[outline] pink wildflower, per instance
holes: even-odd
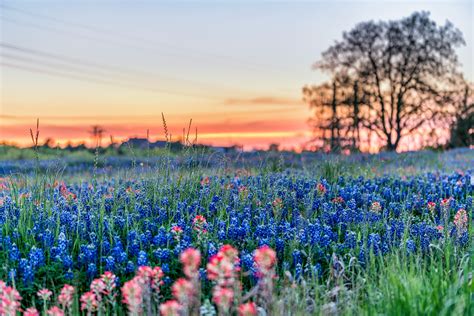
[[[183,233],[183,229],[179,226],[176,226],[176,225],[171,228],[171,232],[173,235],[175,240],[179,241]]]
[[[161,285],[163,285],[164,282],[163,281],[164,274],[161,268],[159,267],[154,267],[152,271],[152,273],[150,283],[151,288],[157,292],[158,292]]]
[[[276,208],[282,208],[283,206],[283,202],[281,198],[277,197],[277,199],[276,197],[272,203],[272,206]]]
[[[249,191],[247,187],[242,185],[238,187],[239,194],[240,193],[245,195],[246,193],[247,195]]]
[[[15,316],[17,311],[20,311],[21,306],[20,302],[22,298],[16,289],[12,287],[8,286],[1,280],[0,287],[0,315],[10,316]]]
[[[174,298],[179,302],[184,305],[188,305],[187,304],[191,299],[194,293],[194,288],[191,282],[186,279],[182,278],[178,278],[174,283],[172,287],[172,293]]]
[[[54,306],[47,311],[47,315],[52,316],[63,316],[65,315],[63,310],[56,306]]]
[[[218,306],[221,311],[225,313],[229,310],[232,305],[233,300],[234,296],[234,291],[231,289],[226,287],[216,286],[215,286],[213,290],[213,302]]]
[[[127,305],[128,311],[132,314],[138,314],[141,310],[141,306],[143,302],[142,292],[142,288],[139,283],[136,276],[135,278],[125,283],[121,289],[123,297],[123,302]]]
[[[198,273],[199,268],[201,261],[201,256],[200,251],[193,248],[188,248],[182,252],[180,256],[180,260],[183,265],[183,269],[186,276],[190,278],[191,278],[195,277]]]
[[[449,205],[451,201],[451,198],[447,198],[443,199],[440,203],[440,205],[443,211],[446,212],[448,211],[450,206]]]
[[[40,316],[39,312],[38,311],[35,307],[30,307],[26,309],[23,313],[24,316]]]
[[[48,301],[52,295],[53,294],[49,289],[45,288],[43,288],[37,292],[37,296],[43,300],[44,301]]]
[[[160,314],[163,316],[179,316],[182,309],[182,306],[175,300],[169,300],[164,303],[160,305]]]
[[[344,199],[342,197],[338,196],[339,197],[336,197],[331,201],[335,204],[342,204],[344,203]]]
[[[76,194],[72,193],[73,192],[69,191],[64,183],[61,183],[61,185],[59,187],[60,192],[63,197],[67,200],[75,200],[76,198]]]
[[[373,201],[371,205],[370,210],[375,213],[378,214],[382,211],[382,207],[380,203],[377,201]]]
[[[458,210],[454,217],[454,221],[453,221],[456,228],[457,234],[460,235],[466,231],[467,229],[468,218],[467,215],[466,210],[461,208],[461,209]]]
[[[230,278],[233,276],[234,268],[234,264],[223,255],[225,254],[219,252],[210,258],[207,267],[207,276],[209,280],[214,280],[222,282],[226,282],[226,278]]]
[[[91,314],[98,309],[99,303],[95,294],[91,291],[90,291],[83,294],[80,299],[81,305],[81,310],[86,310],[88,314]]]
[[[194,219],[193,220],[193,228],[198,234],[200,236],[207,233],[206,227],[207,223],[207,222],[204,216],[200,215],[196,215]]]
[[[67,309],[71,307],[72,305],[73,299],[73,295],[75,290],[74,287],[68,284],[65,284],[61,290],[59,297],[58,295],[58,300],[59,304],[64,308],[62,309]]]
[[[241,304],[239,307],[238,312],[239,316],[254,316],[258,315],[257,308],[254,302],[247,302],[249,303]]]
[[[225,245],[224,245],[220,248],[219,252],[231,262],[237,264],[239,261],[238,254],[238,250],[232,246],[227,244]]]
[[[272,308],[273,282],[275,275],[275,266],[277,261],[276,252],[268,246],[265,245],[255,250],[254,259],[256,265],[258,269],[259,283],[259,295],[261,298],[265,309]]]
[[[106,285],[105,284],[102,279],[98,278],[92,281],[90,285],[90,290],[94,293],[95,297],[98,301],[101,301],[102,299],[101,295],[104,293]]]
[[[265,245],[255,250],[254,256],[254,260],[257,266],[261,272],[265,274],[267,273],[275,267],[276,261],[277,260],[275,251],[269,247]]]
[[[428,202],[427,205],[427,207],[432,216],[435,216],[436,207],[436,203],[434,202]]]
[[[148,266],[141,266],[137,271],[136,276],[136,280],[142,285],[144,285],[158,292],[160,287],[163,283],[162,279],[164,275],[163,271],[160,267],[156,267],[152,268]]]
[[[104,294],[108,295],[113,292],[116,287],[115,280],[116,280],[116,276],[111,272],[110,271],[103,272],[105,273],[101,275],[101,279],[105,285],[104,292]]]
[[[200,181],[201,186],[208,186],[210,182],[210,178],[206,176],[206,177],[201,180],[201,183]]]
[[[208,222],[206,222],[206,218],[204,216],[200,215],[196,215],[194,219],[193,220],[193,224],[196,225],[204,225]]]
[[[316,187],[316,189],[319,195],[324,195],[327,191],[326,187],[322,183],[318,183]]]
[[[136,272],[136,277],[142,281],[141,283],[146,284],[144,285],[149,285],[153,272],[152,268],[148,266],[140,266]]]

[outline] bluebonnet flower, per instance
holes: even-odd
[[[303,269],[301,263],[297,263],[299,264],[296,264],[295,269],[295,278],[296,280],[300,280],[302,278],[303,274]]]
[[[22,276],[22,280],[25,285],[29,286],[33,283],[34,279],[34,270],[27,259],[23,258],[21,258],[19,264],[19,270]]]
[[[153,244],[160,247],[166,246],[168,241],[168,237],[166,229],[162,226],[162,228],[161,226],[158,233],[153,239]]]
[[[166,274],[170,273],[170,268],[168,263],[163,263],[161,266],[163,272]]]
[[[356,237],[357,239],[355,232],[349,231],[351,232],[347,232],[345,236],[345,246],[351,249],[354,249],[356,246],[356,241],[357,243]]]
[[[97,268],[96,264],[92,263],[89,263],[87,269],[87,275],[89,279],[93,279],[97,274]]]
[[[105,270],[113,272],[115,269],[115,261],[114,257],[110,256],[106,257],[105,260],[106,265],[105,266]]]
[[[293,264],[294,266],[301,265],[302,261],[302,256],[301,251],[297,250],[294,250],[292,254],[293,260]]]
[[[411,239],[408,239],[406,242],[406,249],[408,254],[411,254],[415,252],[416,250],[416,246],[415,242]]]
[[[210,257],[216,254],[217,254],[218,251],[216,246],[213,242],[209,242],[208,245],[208,257]]]
[[[280,257],[282,256],[284,252],[285,244],[284,240],[280,238],[277,238],[275,242],[275,246],[278,256]]]
[[[11,247],[9,253],[9,258],[11,261],[16,262],[20,259],[20,253],[18,248],[16,244],[14,243]]]
[[[359,251],[358,260],[359,263],[363,266],[365,266],[367,258],[365,250],[362,247]]]
[[[65,279],[70,280],[72,280],[74,278],[74,274],[72,270],[70,268],[65,274]]]
[[[226,234],[225,230],[221,229],[222,230],[219,230],[218,234],[218,238],[221,242],[222,241],[226,239]]]
[[[381,239],[379,234],[375,233],[370,233],[368,239],[368,244],[367,242],[369,249],[374,253],[372,254],[376,255],[380,254],[381,250]]]
[[[42,249],[33,246],[30,251],[29,254],[29,261],[31,266],[33,270],[36,270],[38,268],[43,266],[45,262],[44,254],[42,250]]]
[[[242,265],[245,269],[249,269],[253,267],[254,263],[253,257],[251,253],[247,253],[244,249],[241,254],[241,261]]]
[[[155,258],[163,262],[164,261],[168,261],[170,258],[170,253],[169,249],[163,248],[165,249],[158,248],[160,249],[155,250],[154,253],[153,252]]]
[[[469,233],[466,231],[464,231],[459,238],[458,237],[457,243],[462,247],[466,246],[469,241]]]
[[[17,230],[11,231],[9,236],[0,236],[0,250],[6,254],[8,269],[16,268],[20,282],[31,282],[34,275],[46,262],[46,257],[61,267],[68,277],[86,275],[90,278],[96,277],[99,271],[112,270],[123,280],[126,273],[132,274],[140,264],[159,264],[165,272],[175,276],[178,268],[177,259],[181,252],[195,242],[190,219],[199,214],[208,218],[208,238],[200,245],[203,257],[213,256],[222,243],[229,243],[240,249],[242,270],[252,275],[256,272],[251,252],[256,246],[265,244],[276,248],[279,265],[278,271],[287,270],[302,276],[326,275],[332,253],[343,258],[349,251],[350,256],[357,256],[362,265],[369,261],[371,255],[383,256],[400,248],[408,254],[429,256],[430,244],[446,245],[444,238],[451,238],[460,251],[469,246],[471,238],[468,233],[458,234],[453,228],[453,214],[460,208],[464,208],[469,219],[474,215],[472,207],[472,191],[469,172],[448,174],[435,173],[414,175],[404,179],[389,175],[366,178],[337,177],[336,182],[316,179],[306,173],[287,170],[266,175],[213,176],[209,180],[209,184],[196,190],[188,186],[160,185],[149,187],[149,180],[116,178],[67,185],[68,190],[78,195],[76,200],[66,200],[57,189],[44,191],[48,204],[40,200],[40,205],[33,205],[33,198],[23,200],[32,208],[31,218],[32,228],[27,227],[25,233],[31,236],[31,244],[25,244]],[[19,223],[21,208],[9,197],[13,193],[2,191],[0,195],[3,202],[0,206],[0,225],[8,218],[12,228]],[[175,225],[180,226],[184,232],[178,239],[173,238],[169,228]],[[106,165],[130,166],[115,158]],[[282,201],[277,213],[272,203],[278,196]],[[440,201],[446,199],[446,219],[442,215]],[[437,205],[431,215],[427,208],[428,201]],[[176,168],[182,163],[170,159],[169,168]],[[316,184],[322,184],[325,194],[318,194]],[[84,170],[82,166],[73,165],[70,170]],[[371,208],[373,202],[378,202],[381,208]],[[211,160],[208,164],[215,166],[216,162]],[[192,163],[197,164],[196,158],[192,158]],[[380,159],[363,157],[357,159]],[[239,187],[248,190],[239,192]]]
[[[138,255],[137,265],[140,266],[147,266],[148,264],[148,257],[146,252],[144,251],[140,251]]]
[[[206,280],[207,278],[207,270],[203,268],[200,268],[199,271],[199,276],[201,280]]]
[[[67,270],[72,269],[73,265],[73,260],[72,256],[67,254],[64,254],[60,256],[60,261],[62,262],[63,266],[64,269]]]
[[[66,252],[67,248],[67,240],[65,235],[64,232],[61,232],[58,237],[58,249],[60,253],[62,253]]]
[[[135,265],[132,261],[128,261],[125,269],[126,273],[134,273],[136,269]]]

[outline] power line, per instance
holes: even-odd
[[[137,48],[137,46],[126,43],[119,43],[110,37],[117,37],[117,32],[112,30],[101,27],[97,27],[75,22],[46,15],[36,13],[10,6],[11,5],[0,4],[1,8],[33,17],[44,21],[45,20],[86,30],[95,34],[106,34],[105,41],[120,45],[126,45]],[[45,57],[60,59],[67,62],[71,62],[88,67],[95,67],[116,73],[122,72],[132,73],[132,76],[154,76],[163,78],[167,80],[174,80],[178,82],[189,83],[193,85],[208,86],[213,84],[195,81],[191,80],[146,73],[121,67],[112,66],[105,66],[97,63],[89,62],[75,58],[66,57],[55,54],[46,54],[37,50],[30,50],[29,53],[34,53],[39,54]],[[1,19],[14,23],[44,29],[48,31],[59,32],[68,32],[64,30],[51,27],[46,27],[33,24],[29,25],[1,16]],[[147,44],[159,44],[145,38],[120,32],[120,39],[125,38],[133,39],[135,41],[144,42]],[[231,59],[235,61],[235,57],[198,52],[199,54],[215,58]],[[80,36],[99,41],[104,41],[104,39],[96,38],[76,32],[75,35]],[[294,90],[280,88],[279,91],[284,92],[294,93]],[[228,87],[220,86],[215,88],[220,89],[224,88],[230,91],[235,87]],[[166,45],[174,49],[178,48],[164,43],[159,43],[161,46]],[[251,94],[266,94],[268,93],[255,91]],[[265,71],[273,71],[274,67],[270,68]],[[189,49],[186,49],[186,52],[193,52]],[[239,63],[249,63],[238,60]],[[175,56],[172,53],[167,56]],[[181,53],[178,55],[187,55]],[[153,49],[157,48],[153,45]]]
[[[98,69],[101,75],[108,75],[113,74],[114,76],[118,75],[126,78],[131,76],[135,82],[137,78],[144,79],[141,77],[147,77],[151,78],[156,77],[167,80],[180,81],[194,85],[207,87],[211,87],[219,91],[223,89],[232,90],[232,87],[223,87],[211,86],[205,83],[198,82],[189,80],[185,80],[172,77],[166,77],[132,69],[117,66],[107,65],[89,61],[75,57],[71,57],[29,48],[16,45],[10,43],[0,42],[0,47],[9,50],[15,51],[20,53],[48,59],[57,62],[58,60],[63,63],[71,64],[76,66],[72,67],[68,65],[59,65],[59,67],[66,67],[84,72],[82,69],[77,67],[78,66],[89,68],[92,68],[95,72]],[[50,62],[46,62],[21,56],[17,56],[3,53],[3,56],[22,61],[47,64],[47,65],[52,66]],[[52,67],[58,66],[57,64]]]
[[[26,71],[30,72],[59,77],[81,81],[89,83],[95,83],[109,85],[126,88],[133,89],[142,90],[151,92],[167,94],[180,96],[185,97],[195,97],[208,99],[215,100],[220,100],[223,98],[204,95],[184,93],[169,90],[136,86],[105,80],[87,76],[67,73],[61,72],[54,70],[47,69],[49,65],[46,65],[46,70],[44,64],[41,68],[22,65],[14,64],[7,62],[2,61],[0,64],[5,67],[17,69]]]
[[[6,22],[28,27],[33,28],[36,30],[40,29],[41,30],[57,33],[61,33],[67,35],[72,35],[100,42],[106,42],[114,44],[114,45],[123,46],[139,50],[146,49],[156,51],[156,48],[132,45],[129,43],[122,42],[109,38],[100,37],[95,37],[81,33],[73,31],[60,29],[55,28],[33,23],[27,23],[2,16],[0,16],[0,19]],[[163,56],[176,57],[180,55],[169,53],[164,53],[158,49],[159,55]]]
[[[73,65],[67,64],[62,64],[54,63],[47,61],[43,61],[38,59],[12,54],[1,52],[0,51],[0,56],[5,57],[3,58],[11,59],[24,62],[36,64],[42,64],[53,67],[60,67],[69,69],[75,71],[84,72],[84,69]],[[104,72],[105,75],[110,75],[110,73]],[[99,72],[102,70],[94,70]]]
[[[153,41],[143,37],[137,36],[133,34],[120,32],[120,36],[121,38],[125,37],[132,40],[141,42],[156,47],[155,45],[165,46],[169,49],[190,52],[203,56],[227,60],[232,61],[238,64],[250,67],[264,68],[267,71],[286,73],[286,71],[281,71],[272,65],[266,65],[252,62],[231,56],[199,51],[192,49],[170,45],[168,43]],[[64,24],[94,32],[96,34],[97,32],[109,35],[116,37],[118,33],[114,30],[84,24],[73,21],[62,19],[52,16],[37,13],[3,4],[0,4],[1,7],[7,10],[13,11],[40,19],[52,21],[56,23]],[[178,55],[189,57],[189,54],[179,52]]]
[[[0,47],[21,52],[22,53],[37,55],[48,58],[60,60],[64,62],[81,65],[82,66],[96,68],[114,73],[114,74],[126,72],[131,73],[134,75],[139,76],[157,77],[168,80],[173,80],[186,82],[196,84],[204,84],[197,82],[193,81],[184,79],[180,79],[175,77],[170,77],[139,71],[133,69],[125,68],[113,65],[106,65],[81,59],[79,58],[66,56],[35,49],[28,48],[4,42],[0,42]]]
[[[231,87],[223,87],[213,86],[212,84],[174,77],[161,75],[122,67],[113,65],[106,65],[81,59],[79,58],[66,56],[24,47],[7,43],[0,42],[0,47],[21,52],[22,53],[37,55],[48,58],[60,60],[64,62],[81,65],[82,66],[96,68],[111,72],[115,75],[117,74],[124,75],[124,73],[129,73],[125,75],[130,75],[134,77],[156,77],[158,78],[201,86],[222,89],[222,88],[231,90]]]
[[[45,27],[45,26],[32,23],[27,23],[4,17],[5,16],[0,16],[0,19],[7,22],[16,24],[22,26],[33,28],[36,30],[43,30],[51,32],[57,32],[80,37],[92,40],[111,43],[115,45],[124,46],[139,50],[143,50],[143,48],[150,50],[157,51],[156,47],[148,47],[132,45],[130,43],[126,43],[117,41],[110,38],[102,38],[92,37],[88,35],[81,33],[66,31],[62,29],[58,29],[53,27]],[[159,55],[175,57],[180,56],[187,56],[184,54],[178,54],[164,53],[158,49]],[[296,91],[292,89],[280,88],[278,90],[282,92],[291,93]],[[171,80],[184,81],[190,82],[196,84],[196,81],[192,81],[187,79],[175,78]],[[276,69],[272,67],[272,68],[264,70],[267,72],[271,72]],[[213,83],[197,83],[198,84],[211,85]],[[235,89],[232,87],[224,87],[227,89]],[[260,94],[260,92],[255,91],[251,93],[255,93]],[[162,77],[164,75],[159,75]],[[2,7],[1,3],[0,7]],[[52,20],[56,20],[55,18]],[[189,58],[189,56],[186,57]]]

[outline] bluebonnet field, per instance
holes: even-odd
[[[0,313],[13,315],[21,310],[28,315],[96,314],[231,315],[385,314],[468,315],[474,313],[473,254],[472,234],[474,155],[472,150],[465,149],[441,153],[425,152],[404,154],[358,155],[343,157],[316,154],[250,153],[237,155],[203,154],[170,155],[152,158],[100,158],[96,161],[58,160],[2,161],[0,185],[0,280]]]

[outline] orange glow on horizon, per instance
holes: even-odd
[[[189,134],[189,140],[195,140],[197,127],[197,143],[202,144],[221,146],[242,145],[245,150],[256,149],[267,149],[270,144],[275,143],[279,144],[282,148],[299,150],[309,139],[311,134],[306,123],[297,117],[286,120],[281,119],[276,121],[254,120],[247,118],[233,117],[203,121],[193,120]],[[89,132],[94,120],[87,118],[84,123],[81,119],[77,123],[70,122],[74,119],[52,119],[40,120],[40,141],[45,142],[48,138],[53,139],[53,143],[60,146],[64,146],[68,143],[76,144],[83,143],[92,146],[92,140]],[[111,135],[116,143],[132,137],[145,138],[148,129],[150,134],[150,141],[165,140],[162,122],[156,118],[140,123],[138,119],[131,118],[128,125],[123,118],[116,122],[105,120],[103,124],[97,124],[104,128],[103,145],[109,145]],[[26,123],[26,119],[12,119],[0,118],[0,140],[10,144],[14,144],[24,147],[32,146],[29,131],[30,127],[34,130],[36,124]],[[167,125],[173,141],[181,141],[183,137],[183,128],[186,135],[189,122],[180,124],[175,116],[167,120]],[[28,118],[29,123],[35,121]],[[180,122],[187,122],[181,118]]]

